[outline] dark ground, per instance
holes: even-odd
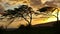
[[[26,26],[22,26],[15,30],[9,31],[2,29],[0,29],[0,33],[5,34],[55,34],[57,31],[58,30],[56,26],[55,28],[56,24],[55,26],[53,23],[54,27],[39,27],[41,26],[37,27],[35,27],[29,26],[31,27],[28,26],[24,27]]]
[[[7,34],[55,34],[56,33],[56,29],[54,28],[49,27],[45,27],[35,28],[36,27],[30,28],[23,28],[25,27],[18,29],[11,31],[0,30],[0,33]]]

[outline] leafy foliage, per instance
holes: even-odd
[[[44,7],[40,9],[37,11],[44,12],[45,12],[50,10],[54,8],[55,7]]]
[[[28,5],[23,5],[19,6],[19,8],[14,8],[14,10],[9,9],[4,12],[6,13],[2,15],[6,17],[9,16],[11,20],[12,18],[13,20],[9,23],[12,23],[15,19],[16,18],[24,18],[24,20],[28,22],[30,24],[31,24],[32,18],[32,13],[33,9],[32,8],[27,6]],[[28,20],[27,19],[27,15],[30,19],[30,21]]]

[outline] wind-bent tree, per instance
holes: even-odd
[[[19,6],[19,8],[14,8],[14,10],[9,9],[5,11],[6,13],[2,15],[6,17],[9,16],[9,20],[11,20],[9,24],[8,25],[12,23],[15,19],[16,18],[24,18],[25,22],[26,20],[31,27],[32,15],[33,11],[34,10],[30,7],[26,5],[23,5]],[[29,21],[27,17],[31,18],[29,19]]]
[[[60,26],[59,19],[59,9],[57,8],[56,7],[57,11],[57,17],[56,15],[57,19],[57,23],[56,21],[54,24],[55,27],[59,27]]]
[[[32,19],[32,15],[33,9],[32,8],[27,6],[28,5],[23,5],[19,7],[20,12],[17,12],[21,14],[20,15],[27,21],[30,26],[31,24]],[[26,16],[30,17],[30,20],[31,21],[27,20]]]
[[[54,7],[44,7],[40,9],[37,11],[42,12],[48,12],[45,14],[43,14],[48,16],[52,15],[50,16],[55,16],[57,18],[57,22],[53,24],[55,25],[53,26],[57,26],[59,24],[58,20],[59,22],[59,16],[58,18],[59,13],[59,9]],[[57,9],[57,16],[51,14]],[[49,14],[49,10],[51,12],[50,15]],[[47,15],[47,14],[48,14],[49,15]]]
[[[57,17],[56,16],[51,14],[58,8],[52,7],[43,7],[43,8],[36,10],[40,12],[40,14],[41,14],[49,16],[53,16]]]

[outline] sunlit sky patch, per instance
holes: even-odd
[[[2,0],[2,1],[0,1],[0,5],[2,5],[5,8],[5,10],[12,9],[13,10],[14,8],[18,8],[18,6],[25,4],[25,5],[31,6],[33,9],[36,10],[45,6],[50,6],[51,7],[52,6],[52,7],[58,7],[59,9],[60,10],[60,1],[59,0],[18,0],[18,1],[17,0]],[[43,24],[43,23],[47,23],[52,21],[56,21],[57,19],[56,17],[53,16],[50,16],[50,18],[39,18],[41,15],[38,16],[33,15],[34,18],[36,18],[36,19],[33,19],[32,23],[31,23],[32,25],[36,25],[36,24]],[[8,28],[18,28],[22,24],[26,25],[28,23],[24,21],[24,20],[20,21],[16,18],[16,20],[12,24],[8,25],[8,22],[5,23],[3,23],[1,21],[0,26],[3,25],[4,27],[7,26]],[[54,11],[54,13],[51,14],[54,14],[56,16],[57,15],[56,12],[58,10]],[[60,11],[59,11],[59,17],[60,17]],[[59,19],[60,20],[60,18]],[[24,21],[24,22],[23,21]],[[8,26],[7,25],[8,25]]]

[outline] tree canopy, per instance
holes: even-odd
[[[14,19],[9,23],[12,23],[15,19],[16,18],[23,18],[26,22],[27,20],[28,24],[31,24],[32,19],[32,15],[33,9],[30,7],[26,5],[22,5],[17,8],[14,8],[14,10],[9,9],[5,11],[6,12],[2,15],[6,17],[9,16],[10,16],[10,19]],[[27,15],[30,19],[30,20],[27,19]]]

